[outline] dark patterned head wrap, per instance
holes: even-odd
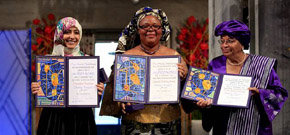
[[[249,48],[250,38],[250,33],[249,29],[246,24],[243,23],[237,20],[229,20],[231,21],[227,21],[223,22],[217,26],[216,25],[215,32],[215,36],[222,36],[226,35],[232,38],[234,38],[238,40],[244,47],[244,49],[248,49]]]
[[[140,40],[137,34],[139,26],[139,22],[145,17],[151,15],[149,16],[154,16],[158,18],[160,20],[162,27],[162,36],[160,40],[161,41],[167,41],[169,38],[171,30],[171,27],[169,23],[168,24],[168,19],[166,15],[162,10],[158,9],[153,9],[150,7],[143,7],[136,12],[132,19],[122,32],[120,35],[118,43],[118,46],[116,50],[116,53],[122,53],[134,47],[140,43]]]

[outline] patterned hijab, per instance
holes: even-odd
[[[139,45],[140,41],[138,33],[139,23],[144,17],[149,16],[153,16],[157,17],[160,21],[162,26],[162,36],[160,40],[161,41],[168,41],[169,37],[170,37],[171,27],[168,21],[168,19],[166,15],[162,10],[158,9],[153,9],[150,7],[144,7],[140,9],[134,14],[134,15],[132,19],[122,32],[120,35],[118,43],[118,46],[116,50],[116,53],[122,53],[138,45]]]
[[[57,23],[57,27],[55,31],[54,40],[54,46],[52,54],[54,56],[64,56],[65,53],[63,52],[69,52],[70,55],[75,56],[82,56],[82,53],[80,52],[80,48],[79,44],[81,40],[82,34],[82,28],[78,21],[75,19],[71,17],[66,17],[62,19]],[[69,49],[66,47],[65,47],[63,39],[63,32],[66,30],[70,29],[71,27],[75,27],[79,30],[80,36],[79,42],[75,48],[73,49]]]

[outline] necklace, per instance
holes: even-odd
[[[234,64],[236,63],[232,63],[228,58],[227,60],[228,64],[232,65],[233,66],[238,66],[242,64],[243,64],[246,59],[246,54],[244,52],[244,57],[242,61],[241,62]]]
[[[143,47],[144,46],[140,45],[141,50],[142,50],[146,53],[150,55],[152,55],[156,53],[160,48],[160,44],[159,44],[157,49],[151,52]]]

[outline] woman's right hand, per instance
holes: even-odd
[[[130,106],[132,104],[130,103],[121,103],[122,110],[123,114],[127,114],[126,110],[126,106]]]
[[[36,94],[40,91],[41,87],[40,88],[40,83],[36,82],[32,82],[31,84],[31,88],[32,94]]]
[[[199,101],[196,103],[196,105],[202,108],[207,107],[211,105],[212,105],[212,99],[208,99],[204,100],[203,98],[198,98]]]

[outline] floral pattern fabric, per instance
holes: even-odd
[[[56,31],[55,29],[54,41],[54,45],[52,55],[55,56],[64,56],[65,53],[63,52],[67,51],[71,52],[71,56],[81,56],[80,47],[78,42],[78,45],[72,50],[71,50],[65,47],[64,42],[63,44],[63,39],[64,31],[68,30],[72,27],[76,27],[79,31],[80,37],[79,42],[81,41],[82,33],[82,28],[78,21],[75,19],[71,17],[66,17],[62,19],[57,23]]]

